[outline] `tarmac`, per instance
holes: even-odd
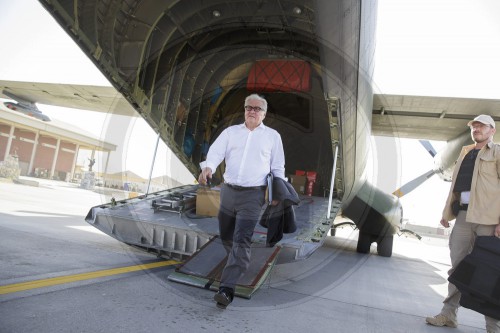
[[[54,181],[24,178],[21,184],[0,179],[0,332],[281,332],[484,332],[484,316],[463,307],[459,311],[459,325],[456,329],[433,327],[425,323],[425,317],[439,313],[446,290],[447,274],[450,264],[446,235],[422,234],[422,239],[395,237],[393,257],[387,258],[377,256],[374,245],[369,255],[355,253],[357,231],[347,226],[328,238],[323,246],[306,260],[276,265],[263,285],[250,300],[238,298],[225,310],[218,309],[213,300],[214,292],[169,281],[167,277],[175,268],[175,262],[127,246],[102,233],[86,223],[84,219],[90,208],[109,201],[110,196],[125,194],[80,189],[76,184]]]

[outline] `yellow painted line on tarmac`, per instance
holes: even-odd
[[[146,264],[143,264],[112,269],[102,270],[91,272],[57,277],[26,282],[0,286],[0,295],[18,292],[28,290],[52,286],[68,283],[93,279],[115,275],[127,273],[136,271],[145,270],[178,264],[180,262],[173,260],[169,260],[167,261],[163,261]]]

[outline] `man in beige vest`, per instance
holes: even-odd
[[[479,115],[467,124],[471,130],[471,136],[475,144],[463,147],[454,170],[451,187],[440,223],[445,227],[449,228],[449,221],[456,219],[449,241],[451,265],[448,275],[453,272],[464,257],[471,252],[476,236],[493,236],[500,237],[500,145],[492,142],[496,130],[494,120],[489,115]],[[448,283],[448,293],[441,311],[437,316],[425,318],[427,323],[436,326],[457,327],[457,312],[461,295],[457,288],[452,283]],[[487,333],[500,333],[500,320],[485,316]]]

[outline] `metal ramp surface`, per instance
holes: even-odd
[[[154,193],[144,196],[112,202],[93,207],[89,211],[85,219],[88,223],[108,235],[122,242],[172,258],[183,260],[194,254],[213,237],[219,234],[217,217],[213,217],[197,215],[191,201],[196,196],[198,185],[186,185],[179,187]],[[281,248],[280,262],[286,257],[290,261],[301,260],[307,258],[323,244],[328,232],[332,227],[336,216],[341,206],[341,201],[335,198],[331,204],[331,218],[326,217],[329,206],[329,201],[327,197],[305,196],[300,195],[301,201],[298,206],[294,206],[297,228],[296,232],[289,234],[284,234],[282,239],[278,244]],[[265,243],[267,229],[257,224],[254,236],[254,243]]]
[[[217,291],[219,286],[221,274],[227,260],[227,255],[219,237],[214,237],[197,252],[180,265],[175,271],[168,276],[169,280],[201,288]],[[235,295],[241,297],[249,299],[252,295],[262,284],[270,272],[278,256],[281,247],[277,246],[271,248],[259,243],[253,243],[251,248],[252,252],[250,266],[246,273],[243,275],[235,289]]]

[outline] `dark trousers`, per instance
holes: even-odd
[[[221,276],[221,282],[220,286],[234,289],[237,282],[249,267],[251,254],[251,249],[250,249],[252,237],[256,224],[260,218],[262,208],[265,203],[265,190],[256,189],[246,190],[236,190],[224,184],[221,190],[221,202],[218,216],[219,224],[220,237],[225,248],[228,254],[228,259]]]

